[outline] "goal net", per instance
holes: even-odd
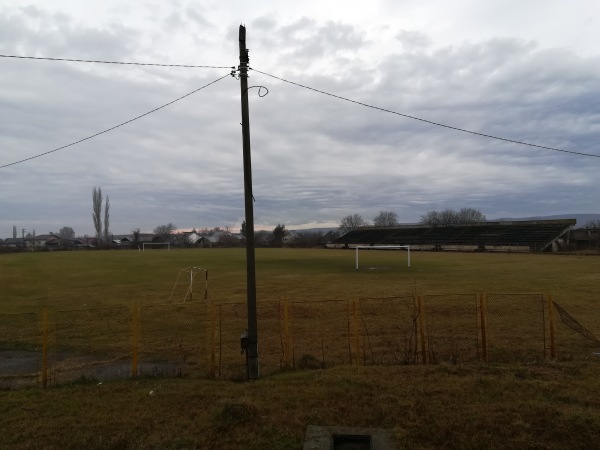
[[[169,251],[170,249],[170,243],[157,243],[159,242],[153,243],[146,242],[142,243],[142,251],[146,251],[148,249],[154,250],[157,249],[163,249]]]
[[[198,296],[199,295],[206,300],[208,297],[208,272],[206,269],[197,267],[187,267],[180,270],[169,299],[169,303],[173,302],[174,300],[184,302],[194,300],[194,295]]]
[[[356,270],[360,269],[359,268],[359,250],[407,250],[407,267],[409,268],[411,267],[410,252],[410,245],[376,245],[374,246],[355,246],[356,254],[355,258],[356,262]]]

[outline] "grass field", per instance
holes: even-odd
[[[258,301],[318,299],[352,299],[410,294],[467,293],[478,291],[512,293],[551,293],[568,307],[598,307],[598,288],[600,284],[600,258],[592,256],[541,254],[484,254],[412,252],[412,268],[406,268],[406,253],[377,251],[361,252],[361,270],[355,271],[354,252],[350,250],[300,249],[258,249],[256,254],[257,294]],[[245,253],[243,249],[196,249],[164,251],[113,251],[25,253],[0,255],[0,313],[37,312],[44,305],[52,310],[86,308],[118,305],[167,303],[180,269],[190,266],[206,268],[209,272],[209,298],[218,302],[244,302],[246,293],[245,274]]]
[[[93,448],[132,449],[301,449],[306,425],[377,427],[390,428],[399,448],[600,448],[599,358],[573,362],[513,364],[441,364],[434,366],[339,366],[323,370],[302,370],[272,375],[252,383],[186,378],[144,377],[126,381],[87,380],[43,390],[38,388],[0,392],[0,448],[32,449]],[[354,270],[354,252],[342,250],[257,249],[257,295],[259,304],[277,301],[349,300],[418,294],[468,294],[477,291],[504,293],[550,293],[576,317],[599,317],[600,258],[592,256],[540,254],[502,254],[412,253],[412,267],[407,269],[405,252],[361,252],[361,271]],[[0,255],[0,314],[38,312],[46,305],[54,316],[66,310],[139,304],[161,312],[181,268],[195,265],[209,270],[209,299],[219,303],[245,302],[245,251],[238,249],[200,249],[144,252],[120,251],[29,253]],[[147,325],[161,330],[163,314]],[[129,324],[124,322],[125,348],[129,347]],[[243,306],[232,309],[243,323]],[[461,296],[446,296],[447,307]]]

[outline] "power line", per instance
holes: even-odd
[[[522,145],[559,152],[588,157],[600,158],[600,155],[580,152],[545,146],[524,142],[473,131],[460,128],[432,121],[387,109],[375,106],[334,94],[314,88],[295,82],[270,74],[261,71],[253,68],[249,69],[256,72],[279,80],[293,85],[345,101],[369,108],[419,121],[433,125],[450,129],[457,131],[479,136],[511,143]]]
[[[0,54],[0,57],[5,58],[40,60],[70,62],[88,63],[107,64],[124,65],[147,66],[168,67],[191,68],[215,68],[219,69],[223,68],[228,69],[235,69],[235,66],[222,66],[200,65],[167,64],[159,63],[124,62],[100,60],[91,60],[75,59],[63,58],[41,57],[10,55],[4,55]]]
[[[155,112],[179,101],[196,93],[201,90],[206,88],[213,84],[214,84],[231,75],[229,72],[227,74],[207,84],[184,95],[163,105],[153,109],[145,113],[107,129],[104,130],[87,137],[74,142],[49,151],[11,163],[0,166],[0,169],[15,165],[56,152],[75,145],[103,134],[123,126],[139,119]]]

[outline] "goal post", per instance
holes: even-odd
[[[356,256],[355,258],[356,262],[355,266],[357,271],[359,268],[359,249],[370,250],[400,250],[407,249],[407,267],[409,268],[411,267],[410,252],[410,245],[375,245],[373,246],[355,246],[356,252]]]
[[[147,248],[150,249],[153,247],[158,248],[166,248],[167,251],[170,251],[170,243],[166,242],[156,242],[152,243],[148,242],[143,242],[142,245],[142,251],[145,251]]]
[[[187,267],[180,270],[170,295],[169,299],[169,303],[172,303],[173,299],[177,297],[180,298],[183,292],[183,297],[182,302],[186,302],[188,299],[192,302],[194,295],[194,286],[197,275],[201,275],[200,279],[204,281],[204,299],[208,300],[208,270],[203,268],[193,266],[191,267]],[[183,275],[183,279],[180,283],[180,281]]]

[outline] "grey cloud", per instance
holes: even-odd
[[[489,217],[560,213],[566,204],[594,210],[596,162],[589,160],[477,137],[372,110],[290,85],[253,72],[250,83],[269,87],[269,95],[261,99],[251,90],[250,109],[256,223],[268,225],[334,222],[355,211],[370,219],[381,209],[397,211],[402,221],[415,221],[428,209],[450,207],[479,207]],[[372,48],[360,28],[349,24],[301,18],[282,23],[274,13],[251,21],[249,45],[253,64],[258,68],[322,90],[397,111],[461,127],[540,144],[598,152],[598,61],[568,52],[542,50],[533,43],[514,39],[499,39],[446,47],[426,46],[428,36],[417,32],[401,35],[411,50],[387,54],[375,65],[368,65],[360,52]],[[206,90],[122,128],[53,155],[2,170],[0,193],[0,237],[15,225],[47,232],[48,227],[72,226],[79,233],[92,233],[91,188],[99,185],[111,199],[111,219],[115,233],[138,227],[147,230],[167,221],[185,227],[234,225],[243,218],[243,200],[239,84],[229,77]],[[0,164],[29,156],[81,138],[159,106],[228,72],[86,66],[76,64],[3,61],[2,82],[0,117]],[[67,17],[60,18],[61,26],[36,36],[26,19],[10,13],[0,18],[0,31],[13,30],[18,48],[48,54],[69,50],[72,40],[84,42],[74,53],[95,59],[104,54],[122,60],[135,56],[178,59],[158,45],[161,39],[188,43],[182,33],[169,35],[168,13],[162,13],[154,20],[164,28],[142,32],[139,28],[108,26],[89,29]],[[237,23],[229,23],[217,39],[199,31],[193,39],[219,41],[219,56],[237,62]],[[211,17],[202,10],[196,16],[181,6],[176,12],[183,28]],[[0,45],[6,54],[15,49],[7,38]],[[43,20],[58,24],[59,19],[46,15]]]
[[[431,38],[424,33],[418,31],[410,30],[400,30],[396,35],[396,39],[401,42],[403,46],[406,51],[417,51],[430,46],[433,42]]]

